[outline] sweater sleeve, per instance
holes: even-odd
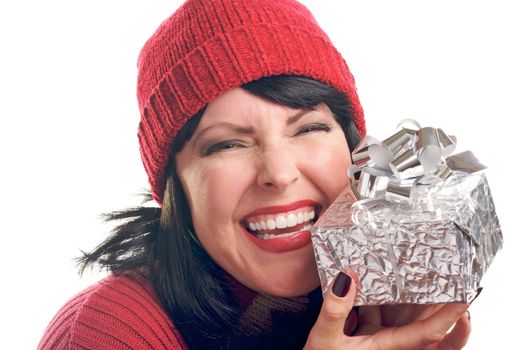
[[[161,306],[154,292],[146,280],[136,275],[122,275],[120,276],[111,276],[92,286],[74,297],[63,306],[49,324],[39,345],[37,350],[60,349],[113,349],[117,350],[144,349],[167,349],[186,350],[187,348],[180,334],[175,328]]]

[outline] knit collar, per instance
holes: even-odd
[[[319,313],[322,302],[321,289],[317,288],[306,295],[284,298],[256,292],[246,287],[233,277],[226,273],[226,279],[231,289],[232,294],[239,304],[241,311],[237,329],[233,331],[235,335],[232,339],[232,348],[242,347],[240,345],[248,346],[258,344],[260,348],[274,349],[283,348],[294,349],[303,345]],[[238,342],[238,346],[233,345]]]

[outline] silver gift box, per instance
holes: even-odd
[[[461,171],[455,171],[444,181],[425,186],[415,186],[412,201],[371,200],[359,205],[349,188],[345,189],[317,221],[311,230],[314,250],[324,294],[340,270],[351,268],[360,279],[355,305],[371,305],[413,303],[419,304],[459,302],[470,302],[476,297],[481,279],[497,252],[502,246],[502,235],[488,183],[483,172],[468,173]]]

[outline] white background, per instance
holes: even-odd
[[[42,1],[20,0],[0,4],[0,134],[1,170],[1,248],[0,349],[35,349],[48,322],[61,305],[71,296],[103,276],[94,272],[78,278],[73,261],[81,249],[89,250],[104,238],[109,228],[98,220],[99,213],[139,204],[139,197],[135,196],[147,183],[138,152],[136,130],[139,116],[135,96],[136,59],[142,45],[162,20],[177,8],[179,1],[143,0]],[[416,118],[424,125],[438,126],[457,136],[462,150],[471,148],[481,161],[489,166],[488,175],[505,238],[505,244],[485,278],[483,293],[471,308],[473,331],[468,349],[520,348],[526,337],[524,326],[527,308],[525,300],[527,244],[524,222],[526,196],[526,137],[528,66],[527,43],[528,23],[522,1],[336,1],[305,1],[346,59],[356,78],[358,91],[365,110],[369,134],[382,138],[390,134],[401,118]]]

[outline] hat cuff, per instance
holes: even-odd
[[[326,36],[315,35],[306,29],[285,24],[258,23],[251,26],[242,26],[213,37],[191,51],[168,70],[141,106],[142,114],[138,134],[143,163],[148,173],[154,199],[161,205],[165,186],[165,169],[168,163],[173,140],[185,123],[189,119],[208,103],[225,92],[246,83],[263,77],[284,74],[299,75],[309,77],[325,83],[346,94],[354,114],[354,121],[361,136],[365,134],[363,112],[355,88],[354,79],[342,57]],[[170,61],[170,54],[177,48],[169,47],[163,53],[165,62]]]

